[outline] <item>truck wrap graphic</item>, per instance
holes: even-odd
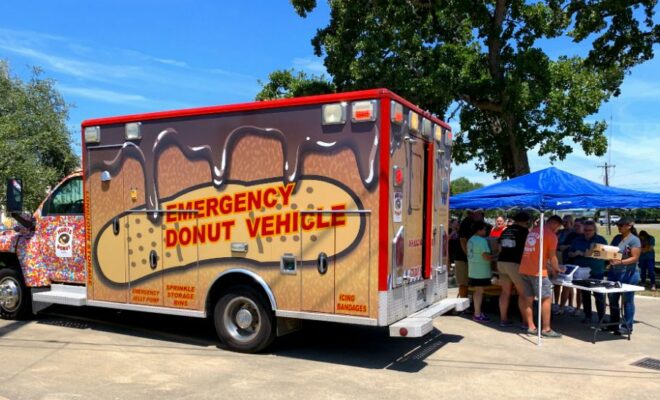
[[[366,222],[365,217],[351,218],[341,211],[363,209],[359,198],[346,186],[329,178],[306,176],[294,183],[283,184],[278,178],[248,183],[228,182],[221,193],[210,185],[190,189],[176,196],[163,200],[161,207],[166,210],[160,224],[154,224],[141,213],[121,213],[101,230],[94,245],[94,254],[101,272],[111,283],[122,284],[148,277],[156,272],[150,264],[149,255],[152,249],[164,249],[156,255],[172,261],[162,271],[185,268],[214,261],[230,260],[238,256],[257,265],[270,266],[279,265],[281,253],[299,254],[304,237],[309,237],[306,247],[326,249],[327,256],[340,256],[360,241],[364,233]],[[124,240],[128,240],[128,256],[134,256],[129,266],[130,275],[116,268],[116,250]],[[301,257],[301,262],[316,262],[318,252],[308,251]],[[247,244],[244,255],[232,252],[231,243]],[[128,238],[116,234],[115,223],[128,229]],[[263,245],[277,242],[278,252],[273,253]]]

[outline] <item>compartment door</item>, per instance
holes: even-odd
[[[302,229],[302,224],[310,224],[329,219],[331,215],[327,212],[310,210],[301,212],[301,260],[303,260],[301,264],[302,310],[326,313],[334,313],[335,307],[335,228],[308,231]]]
[[[176,212],[170,211],[169,223],[167,217],[168,213],[163,211],[163,247],[162,254],[164,302],[163,306],[187,309],[200,309],[198,285],[199,272],[198,268],[199,250],[199,242],[205,242],[212,233],[217,232],[220,228],[209,228],[200,224],[195,212],[184,211]]]
[[[407,161],[408,177],[406,186],[403,219],[405,236],[403,278],[404,282],[413,282],[422,279],[423,261],[423,247],[425,236],[424,218],[425,210],[423,206],[426,178],[425,174],[426,164],[426,153],[423,140],[417,138],[407,142]]]
[[[128,254],[128,269],[127,273],[130,284],[130,292],[129,303],[157,306],[163,306],[163,268],[162,245],[162,231],[161,224],[152,222],[145,211],[128,214],[127,246]]]

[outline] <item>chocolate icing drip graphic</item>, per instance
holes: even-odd
[[[91,171],[108,171],[113,178],[118,175],[122,168],[124,163],[128,159],[133,159],[139,162],[141,166],[145,185],[149,186],[153,186],[154,179],[152,174],[152,170],[146,167],[146,159],[142,150],[133,142],[125,142],[115,157],[109,161],[100,160],[92,161],[90,167]],[[146,199],[147,205],[149,209],[156,209],[158,202],[156,196],[149,195]]]
[[[92,162],[91,171],[108,170],[114,176],[118,174],[126,158],[133,158],[140,162],[143,170],[147,210],[155,210],[147,215],[154,224],[160,220],[160,200],[158,178],[158,164],[160,155],[169,147],[176,147],[191,161],[202,160],[207,162],[211,171],[210,179],[216,189],[221,190],[227,182],[230,173],[232,152],[241,138],[252,135],[275,139],[280,142],[283,159],[282,178],[284,183],[296,183],[302,174],[302,163],[306,154],[313,152],[327,153],[336,151],[342,148],[350,148],[356,157],[358,170],[363,184],[370,190],[374,188],[377,182],[379,138],[378,125],[369,126],[363,125],[357,130],[349,130],[327,133],[318,130],[307,135],[299,133],[291,134],[275,128],[262,128],[250,125],[239,126],[225,134],[217,131],[201,131],[197,128],[187,126],[185,122],[172,122],[169,127],[161,128],[152,143],[144,142],[141,147],[150,150],[145,153],[134,143],[126,142],[113,160]],[[289,129],[296,127],[292,125]]]

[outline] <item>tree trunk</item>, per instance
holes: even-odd
[[[504,129],[508,143],[508,150],[507,152],[510,158],[509,162],[503,162],[504,170],[507,177],[511,178],[527,174],[530,172],[529,162],[526,149],[517,139],[516,125],[517,125],[514,117],[510,115],[505,117]]]

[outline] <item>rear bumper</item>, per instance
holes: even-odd
[[[465,298],[456,298],[452,299],[443,299],[393,324],[389,326],[390,337],[420,337],[425,335],[433,329],[433,319],[438,316],[443,314],[453,309],[459,312],[469,308],[469,299]]]

